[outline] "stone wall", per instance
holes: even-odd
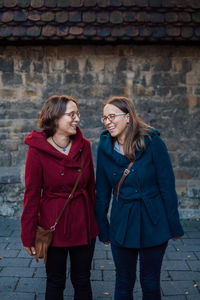
[[[80,106],[81,118],[80,126],[86,137],[90,139],[92,145],[94,160],[96,159],[96,150],[99,133],[103,128],[100,122],[100,118],[104,101],[111,95],[124,95],[132,98],[141,117],[147,122],[161,131],[161,136],[167,144],[171,157],[176,177],[177,191],[179,198],[179,206],[182,217],[200,217],[200,182],[200,92],[200,48],[196,46],[139,45],[97,46],[85,46],[73,45],[49,46],[10,46],[0,47],[0,215],[20,215],[22,207],[24,186],[24,167],[27,148],[23,142],[24,138],[32,129],[36,128],[36,122],[42,105],[45,99],[53,94],[70,94],[78,98]]]

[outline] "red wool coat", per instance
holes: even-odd
[[[99,234],[95,216],[95,185],[93,165],[90,145],[89,141],[84,138],[79,128],[77,128],[77,133],[73,138],[72,146],[68,155],[61,153],[46,141],[46,133],[35,130],[25,138],[25,142],[29,147],[27,155],[25,173],[25,186],[24,205],[21,220],[21,236],[22,242],[25,247],[30,247],[34,245],[37,223],[48,230],[54,224],[56,219],[65,204],[67,197],[71,192],[80,171],[81,161],[81,152],[83,152],[84,162],[83,172],[76,191],[72,200],[66,209],[59,223],[56,227],[52,243],[52,246],[63,247],[75,246],[88,244],[89,241]]]

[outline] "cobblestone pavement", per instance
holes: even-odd
[[[42,261],[36,263],[34,259],[28,256],[23,249],[20,239],[20,223],[19,218],[0,217],[0,300],[44,300],[45,280],[45,269]],[[167,300],[200,300],[200,220],[183,220],[182,223],[184,228],[185,234],[181,240],[176,242],[170,241],[164,259],[161,277],[162,299]],[[92,265],[92,283],[94,300],[112,300],[113,296],[115,275],[114,274],[114,266],[110,248],[97,241],[96,246],[95,253]],[[73,300],[73,289],[70,282],[68,273],[65,292],[65,299]],[[137,280],[134,291],[134,299],[141,300],[141,288]]]

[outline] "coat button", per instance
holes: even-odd
[[[64,171],[60,171],[60,175],[63,176],[64,176]]]
[[[117,175],[114,171],[113,175],[116,176]]]

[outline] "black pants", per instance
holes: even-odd
[[[113,299],[118,300],[133,300],[133,290],[136,278],[136,267],[139,254],[140,262],[140,281],[142,289],[143,295],[143,300],[161,300],[160,287],[160,274],[163,257],[167,246],[167,242],[163,244],[158,246],[138,249],[117,247],[117,246],[111,244],[112,252],[114,261],[116,268],[115,298]]]
[[[48,251],[46,268],[47,278],[46,292],[45,296],[45,300],[63,300],[63,292],[65,288],[66,277],[67,257],[69,252],[71,266],[70,273],[71,281],[74,288],[74,300],[92,300],[92,293],[90,279],[91,262],[93,257],[95,243],[94,239],[91,244],[82,246],[70,247],[50,247]]]

